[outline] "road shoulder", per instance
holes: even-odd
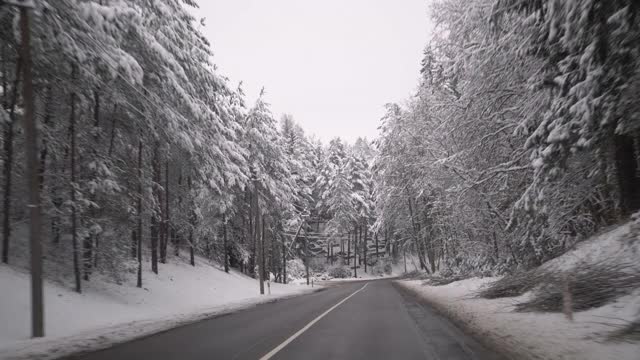
[[[438,322],[438,326],[448,337],[457,339],[458,343],[463,347],[466,353],[471,355],[475,359],[483,359],[502,360],[510,358],[505,353],[502,348],[498,347],[494,344],[486,341],[482,334],[473,331],[469,328],[467,323],[459,321],[459,319],[449,315],[445,308],[438,303],[427,297],[417,289],[411,286],[404,280],[394,280],[393,285],[409,304],[412,302],[423,308],[423,311],[429,311],[432,317],[430,320]]]

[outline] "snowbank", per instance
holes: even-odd
[[[512,312],[514,304],[523,299],[511,298],[490,300],[473,298],[474,292],[493,278],[479,279],[475,278],[441,286],[423,286],[421,281],[398,281],[399,284],[419,294],[445,315],[451,318],[465,330],[494,348],[502,350],[512,358],[523,359],[567,359],[604,360],[608,359],[635,360],[640,352],[640,343],[614,343],[605,341],[607,334],[621,326],[625,325],[640,308],[640,292],[620,299],[614,303],[588,311],[575,313],[573,322],[566,319],[563,314],[551,313],[518,313]]]
[[[50,282],[45,282],[45,314],[46,338],[29,340],[30,327],[29,274],[16,268],[0,265],[0,346],[0,359],[27,358],[47,359],[55,358],[72,353],[102,348],[117,343],[216,315],[285,297],[317,290],[298,285],[271,284],[271,295],[260,296],[257,281],[234,271],[228,274],[199,259],[195,268],[175,258],[173,263],[161,265],[159,276],[145,270],[143,289],[136,288],[134,277],[124,284],[119,285],[96,278],[84,283],[83,294],[77,294],[67,286]]]
[[[474,278],[456,282],[442,286],[425,286],[421,280],[397,281],[400,285],[419,294],[441,312],[452,319],[468,332],[494,348],[503,350],[510,358],[523,359],[535,359],[636,360],[640,351],[640,342],[615,342],[608,340],[609,335],[614,331],[627,325],[640,315],[640,289],[629,295],[619,298],[615,301],[599,308],[574,313],[574,320],[570,321],[562,313],[519,313],[513,312],[515,304],[525,301],[532,293],[527,293],[518,297],[487,300],[474,297],[480,287],[498,278]],[[572,269],[580,262],[595,263],[605,260],[614,261],[638,261],[637,241],[633,242],[629,235],[629,225],[623,225],[579,244],[574,250],[543,265],[546,270],[562,271]]]

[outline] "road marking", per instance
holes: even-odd
[[[369,284],[365,282],[365,285],[342,300],[333,306],[317,317],[309,323],[286,340],[278,346],[265,355],[260,358],[260,360],[268,360],[270,359],[281,350],[311,327],[330,312],[339,306],[353,296],[364,289]]]

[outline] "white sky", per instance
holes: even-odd
[[[418,81],[420,60],[429,36],[429,23],[426,0],[201,0],[197,16],[206,18],[204,32],[212,44],[214,59],[221,73],[229,77],[234,88],[241,79],[249,100],[253,103],[263,85],[274,115],[279,119],[282,113],[290,113],[308,134],[314,134],[324,141],[339,136],[351,142],[360,136],[375,137],[385,103],[403,101],[415,90]]]

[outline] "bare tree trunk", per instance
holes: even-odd
[[[165,208],[164,233],[164,241],[162,249],[163,259],[162,263],[166,263],[168,245],[172,240],[171,234],[170,211],[170,187],[169,166],[169,162],[168,157],[165,163]]]
[[[60,203],[57,200],[57,193],[55,184],[52,185],[49,190],[52,201],[56,211],[50,216],[52,241],[55,244],[59,243],[59,239],[60,233],[59,228],[57,211]],[[44,191],[45,178],[47,159],[49,154],[48,149],[48,142],[46,137],[42,135],[42,148],[40,151],[40,192]],[[51,131],[46,128],[50,125],[52,114],[52,89],[50,83],[46,87],[45,113],[44,115],[43,126],[47,131]]]
[[[326,258],[326,262],[327,264],[330,263],[330,242],[331,241],[327,240],[326,252],[327,252]]]
[[[354,255],[357,259],[356,264],[359,266],[361,263],[362,258],[358,255],[360,255],[357,250],[357,246],[360,245],[361,235],[362,235],[360,226],[356,225],[355,231],[354,248]]]
[[[376,232],[374,236],[375,236],[376,255],[376,259],[379,259],[379,247],[378,236],[378,232]]]
[[[435,249],[433,241],[431,240],[427,242],[426,235],[422,240],[424,244],[425,252],[431,268],[431,273],[435,273],[437,267]],[[425,230],[427,230],[430,225],[429,224],[427,212],[428,206],[428,202],[424,196],[423,199],[424,210],[422,211],[423,215]],[[416,208],[418,206],[416,203]]]
[[[407,273],[407,269],[406,256],[406,248],[407,247],[403,246],[403,251],[404,267],[404,273]]]
[[[195,252],[193,236],[193,231],[191,228],[189,232],[190,253],[190,265],[195,266]]]
[[[349,266],[351,263],[350,257],[351,255],[351,232],[348,232],[347,250],[347,265]]]
[[[389,239],[389,233],[391,232],[389,228],[386,225],[384,228],[384,236],[385,248],[385,252],[388,256],[392,256],[395,260],[394,254],[392,253],[390,245],[391,245],[391,241]]]
[[[137,255],[137,237],[136,230],[132,230],[131,233],[131,257],[134,259],[136,259]]]
[[[40,150],[40,168],[39,175],[40,191],[43,191],[45,180],[46,161],[48,153],[48,145],[47,140],[44,135],[42,138],[42,147]],[[43,122],[43,127],[45,128],[49,125],[51,118],[52,89],[49,83],[46,88],[45,112]]]
[[[4,150],[5,154],[4,167],[5,180],[4,185],[3,226],[3,237],[2,260],[4,263],[8,263],[11,231],[11,223],[10,219],[11,207],[12,168],[13,162],[13,125],[15,117],[15,108],[17,103],[19,82],[22,65],[21,57],[19,57],[16,64],[16,71],[9,114],[9,123],[6,124],[4,138]]]
[[[368,227],[365,220],[364,231],[363,247],[364,259],[364,272],[367,273],[367,253],[368,249],[367,238]]]
[[[83,247],[84,251],[83,256],[84,280],[88,281],[92,270],[92,262],[94,254],[94,243],[97,244],[98,240],[98,235],[90,232],[89,236],[85,236],[83,240]],[[99,131],[100,121],[100,97],[98,91],[94,89],[94,128],[93,130],[94,144],[92,148],[92,154],[94,159],[98,159],[98,153],[97,149],[100,141]],[[91,210],[90,214],[93,219],[91,220],[95,221],[99,214],[99,210]],[[91,200],[95,201],[95,195],[91,195]]]
[[[411,199],[407,197],[409,210],[414,234],[414,240],[416,244],[417,248],[418,255],[420,263],[422,269],[429,271],[426,265],[423,244],[419,237],[419,229],[414,217],[413,209]]]
[[[138,158],[137,171],[138,175],[137,208],[137,242],[136,246],[137,250],[138,267],[137,272],[137,287],[140,288],[142,287],[142,236],[143,238],[142,229],[142,209],[143,187],[142,155],[142,147],[143,149],[142,141],[143,141],[141,132],[139,136],[138,153]]]
[[[156,214],[152,213],[150,221],[151,251],[151,259],[152,271],[158,275],[158,249],[160,232],[159,229],[159,222]],[[159,147],[159,142],[156,140],[153,151],[152,167],[153,171],[152,192],[158,204],[162,204],[160,192],[158,188],[160,184],[160,173]]]
[[[183,177],[182,173],[182,169],[183,168],[179,167],[178,186],[177,185],[178,195],[178,207],[180,210],[182,203],[182,192],[183,194],[182,185]],[[172,229],[173,233],[172,240],[173,238],[174,244],[174,254],[175,256],[179,256],[180,248],[179,249],[180,243],[180,239],[182,235],[178,235],[174,229]]]
[[[332,266],[334,263],[334,245],[332,242],[331,244],[330,250],[331,254],[331,262],[330,262]]]
[[[195,226],[195,212],[192,210],[190,210],[190,228],[189,233],[190,255],[190,264],[195,267],[195,246],[193,236],[193,230]],[[191,193],[192,186],[192,182],[190,174],[187,179],[189,193]]]
[[[70,114],[69,132],[70,136],[70,185],[71,213],[71,228],[73,252],[73,265],[75,277],[75,290],[79,293],[81,293],[81,273],[79,261],[79,249],[77,235],[76,187],[76,175],[75,171],[76,165],[76,143],[75,120],[76,94],[74,89],[71,93],[70,105],[71,109]],[[72,80],[75,80],[76,65],[72,63]]]
[[[159,231],[159,262],[165,264],[166,262],[166,238],[167,238],[165,230],[166,222],[166,218],[164,194],[160,189],[157,189],[157,198],[159,207],[160,215],[160,220],[158,229]],[[158,180],[157,187],[161,186],[162,163],[159,160],[158,165]],[[163,190],[166,191],[166,189]]]
[[[254,242],[257,248],[257,255],[258,271],[260,294],[264,294],[264,274],[263,251],[263,240],[261,230],[261,219],[259,199],[259,188],[257,180],[253,180],[255,193],[254,195],[255,207],[255,219],[254,223],[255,229],[254,233],[255,235]]]
[[[112,116],[112,120],[110,138],[109,143],[108,156],[111,157],[113,150],[115,134],[117,115],[117,103],[115,103],[114,106]]]

